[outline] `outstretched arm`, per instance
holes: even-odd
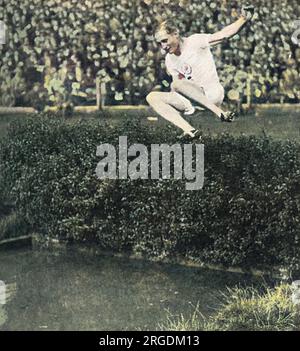
[[[254,10],[255,9],[251,6],[247,6],[243,8],[242,9],[242,14],[238,20],[231,24],[223,28],[222,30],[215,33],[210,36],[209,42],[211,46],[216,45],[227,39],[231,38],[239,32],[248,20],[250,20],[253,14]]]
[[[240,17],[238,20],[231,24],[223,28],[222,30],[215,33],[211,35],[209,41],[210,45],[216,45],[220,43],[226,39],[228,39],[232,37],[239,32],[247,21],[244,17]]]

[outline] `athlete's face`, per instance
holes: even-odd
[[[179,49],[179,34],[176,32],[169,34],[164,30],[162,30],[157,33],[156,34],[156,39],[158,43],[159,43],[161,47],[166,53],[173,54],[175,53],[176,54]]]

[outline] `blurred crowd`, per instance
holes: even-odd
[[[95,103],[96,77],[101,84],[106,104],[144,104],[147,93],[154,89],[168,90],[170,82],[165,70],[164,59],[153,37],[156,25],[162,20],[169,18],[175,19],[183,36],[201,32],[212,33],[233,22],[238,18],[242,4],[237,1],[221,0],[107,0],[50,0],[0,0],[0,20],[6,24],[6,44],[0,46],[0,106],[25,105],[42,107],[46,104],[60,104],[70,100],[75,104]],[[299,102],[300,98],[299,74],[300,70],[300,44],[292,42],[291,37],[300,27],[294,23],[300,19],[300,11],[299,0],[252,0],[251,3],[256,6],[256,13],[254,18],[237,36],[213,49],[216,63],[229,100],[259,102]]]

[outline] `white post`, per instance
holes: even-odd
[[[248,74],[247,83],[247,89],[246,87],[247,95],[247,109],[250,109],[252,100],[251,97],[251,87],[252,75],[250,74]]]
[[[4,282],[0,280],[0,305],[4,305],[6,302],[6,286]]]
[[[100,104],[101,102],[101,107],[102,109],[105,105],[106,91],[106,85],[103,81],[100,85],[101,97],[100,101],[101,100]]]
[[[300,280],[295,280],[297,281],[292,282],[292,300],[293,304],[299,308],[299,312],[300,310]]]
[[[96,105],[98,110],[101,110],[102,109],[101,102],[101,90],[100,79],[98,76],[96,79]]]
[[[0,21],[0,45],[4,45],[6,42],[6,30],[5,25],[3,21]]]

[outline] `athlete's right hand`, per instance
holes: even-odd
[[[253,16],[255,10],[254,6],[250,4],[247,4],[243,6],[241,10],[241,15],[247,20],[251,20],[251,19]]]

